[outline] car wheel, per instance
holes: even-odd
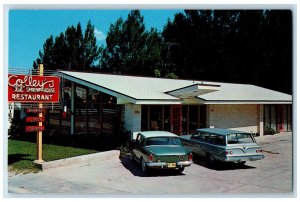
[[[246,162],[247,161],[240,161],[242,162],[238,162],[238,166],[244,166]]]
[[[143,172],[146,173],[148,169],[147,170],[146,164],[143,158],[141,160],[141,167]]]
[[[213,155],[208,153],[207,155],[207,159],[210,164],[214,164],[215,163],[215,159]]]
[[[182,168],[178,168],[179,173],[180,172],[183,172],[185,168],[183,166]]]
[[[129,156],[131,161],[133,161],[134,160],[133,153],[134,152],[130,151],[130,156]]]

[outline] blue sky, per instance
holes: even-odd
[[[43,44],[50,35],[56,36],[65,31],[67,27],[72,25],[76,26],[78,22],[80,22],[84,30],[89,19],[95,27],[95,33],[98,44],[105,44],[105,38],[109,29],[109,26],[113,23],[120,17],[126,19],[130,10],[11,10],[9,13],[9,45],[8,43],[9,51],[9,67],[16,67],[31,68],[33,62],[38,56],[39,50],[42,50]],[[182,10],[141,10],[141,13],[144,17],[144,22],[147,29],[153,27],[161,31],[166,23],[168,18],[173,19],[175,13],[182,12]]]

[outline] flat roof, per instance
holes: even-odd
[[[164,131],[143,131],[138,133],[142,134],[145,138],[156,137],[178,137],[178,136],[170,132]]]
[[[201,129],[197,129],[197,131],[211,133],[221,135],[233,134],[238,133],[249,133],[247,132],[246,132],[234,130],[219,128],[205,128]]]
[[[92,73],[68,71],[60,71],[63,77],[69,80],[95,89],[113,96],[117,97],[118,104],[124,104],[128,103],[139,104],[183,104],[181,103],[190,104],[191,100],[193,100],[193,104],[292,104],[292,96],[290,95],[268,89],[253,85],[216,82],[210,82],[198,80],[190,80],[174,79],[158,78],[135,76],[116,75],[110,74]],[[197,91],[193,92],[191,87],[194,87],[197,86]],[[193,99],[184,95],[190,95],[194,96]],[[212,89],[207,90],[208,87]]]

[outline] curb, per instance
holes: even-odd
[[[119,150],[113,150],[111,151],[101,152],[97,153],[79,156],[63,159],[47,162],[39,163],[38,166],[44,171],[50,169],[64,166],[85,165],[94,161],[102,161],[111,159],[115,158],[119,158],[120,152]]]

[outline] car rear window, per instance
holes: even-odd
[[[225,139],[224,136],[212,134],[210,136],[210,142],[214,144],[221,145],[225,145],[226,141],[225,143]]]
[[[252,134],[242,133],[238,133],[234,134],[228,134],[227,136],[227,140],[228,144],[235,144],[250,143],[254,143],[254,141],[251,135]]]
[[[152,137],[154,138],[150,138],[146,139],[146,143],[145,144],[146,146],[155,145],[181,145],[181,142],[179,138],[175,137]]]

